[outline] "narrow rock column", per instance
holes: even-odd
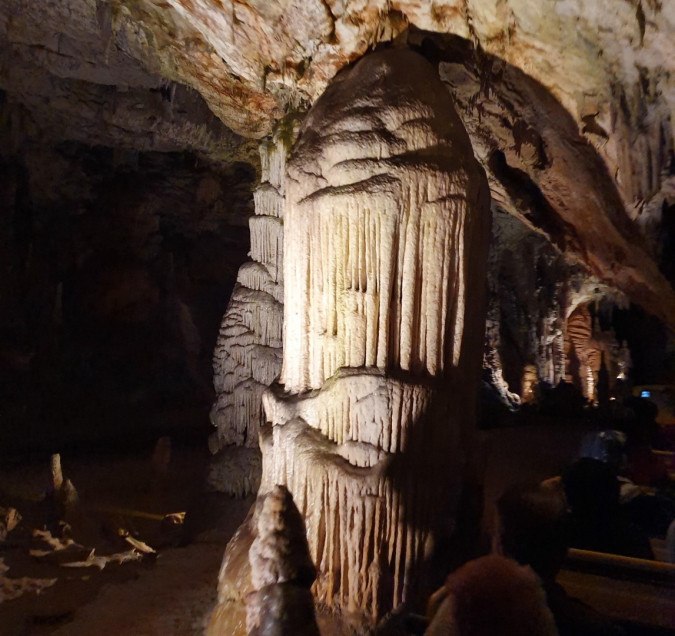
[[[254,515],[257,535],[249,550],[249,563],[251,571],[251,584],[254,591],[246,597],[247,623],[248,636],[319,636],[314,613],[314,603],[310,588],[315,578],[315,568],[309,557],[304,523],[287,489],[282,486],[276,486],[266,495],[258,498]]]
[[[214,451],[230,444],[258,447],[258,427],[263,420],[261,397],[263,390],[277,378],[280,368],[283,309],[283,227],[282,223],[283,197],[282,189],[286,151],[282,141],[262,145],[260,150],[262,173],[261,184],[254,193],[255,215],[249,219],[251,242],[250,261],[240,267],[235,287],[222,322],[214,353],[214,383],[218,398],[212,410],[211,418],[217,430],[211,443]]]
[[[337,78],[309,112],[287,165],[284,219],[284,347],[281,385],[268,390],[262,398],[270,425],[262,429],[263,473],[260,495],[280,484],[287,486],[305,520],[311,556],[319,571],[314,591],[319,603],[369,625],[410,597],[441,528],[451,530],[461,485],[465,444],[474,422],[475,392],[480,371],[485,323],[484,290],[490,215],[487,183],[448,93],[431,65],[410,50],[393,49],[369,55]]]
[[[261,183],[254,193],[255,214],[249,221],[251,244],[250,255],[252,260],[243,264],[239,270],[236,284],[222,322],[214,353],[214,386],[217,398],[211,412],[211,419],[216,429],[209,441],[211,452],[220,454],[211,461],[209,483],[213,489],[241,496],[257,490],[260,474],[260,462],[258,448],[258,430],[264,419],[262,404],[262,392],[277,378],[281,370],[283,305],[283,187],[287,149],[278,135],[271,141],[260,146]]]

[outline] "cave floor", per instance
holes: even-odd
[[[58,504],[50,493],[49,456],[29,461],[0,461],[0,507],[14,506],[24,518],[0,545],[0,636],[119,636],[195,636],[201,633],[215,601],[217,577],[225,545],[250,509],[253,497],[240,500],[204,491],[204,473],[210,456],[204,445],[175,446],[169,456],[166,452],[157,457],[152,448],[132,453],[62,454],[63,477],[71,480],[79,495],[78,504],[65,515],[71,529],[58,528]],[[589,424],[548,420],[532,424],[492,429],[483,433],[486,466],[484,532],[487,538],[493,523],[493,501],[510,484],[555,476],[573,459]],[[94,566],[95,556],[112,557],[129,551],[129,544],[119,534],[120,528],[157,551],[125,563],[107,562],[102,570]],[[54,550],[34,538],[33,531],[44,528],[72,537],[76,544],[63,551]],[[36,581],[56,581],[39,592],[29,591],[9,601],[7,581],[29,586]],[[186,512],[183,524],[166,524],[165,515]],[[78,568],[64,565],[74,559],[78,560]],[[37,548],[43,549],[43,555],[29,554]]]
[[[204,472],[209,455],[204,447],[174,447],[169,456],[165,451],[158,459],[152,448],[131,454],[61,455],[64,479],[70,479],[78,492],[78,503],[63,515],[58,514],[59,502],[50,494],[49,457],[36,461],[3,461],[0,465],[0,506],[17,508],[23,519],[0,545],[0,636],[93,636],[128,634],[132,636],[191,636],[201,633],[216,598],[217,575],[226,543],[249,511],[253,498],[237,500],[215,493],[203,492]],[[54,537],[71,536],[75,543],[62,550],[54,549],[34,535],[34,530],[49,529]],[[142,543],[133,553],[136,559],[118,564],[116,555],[130,554],[131,547],[119,531]],[[18,588],[34,587],[42,582],[50,585],[39,592],[27,591],[15,598]],[[71,528],[65,529],[56,520],[64,515]],[[181,515],[164,519],[166,515],[185,512],[184,523],[179,523]],[[145,544],[157,552],[142,554]]]

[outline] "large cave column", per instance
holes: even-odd
[[[485,175],[474,158],[469,139],[435,70],[421,56],[402,48],[369,55],[337,78],[309,112],[287,165],[284,223],[284,347],[281,386],[268,390],[263,399],[270,426],[262,430],[263,474],[260,495],[281,483],[289,488],[306,522],[310,551],[319,573],[314,589],[319,603],[371,624],[410,597],[440,526],[451,528],[463,470],[464,446],[474,421],[475,392],[482,359],[485,273],[489,227],[489,197]]]

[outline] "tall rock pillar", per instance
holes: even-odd
[[[490,220],[487,181],[474,156],[468,137],[434,68],[423,57],[402,48],[371,54],[337,77],[307,115],[287,164],[284,221],[284,344],[281,380],[262,397],[269,424],[261,430],[263,473],[260,495],[280,484],[287,486],[305,520],[310,551],[319,573],[314,591],[319,603],[370,624],[410,597],[440,532],[451,530],[461,486],[465,445],[474,423],[474,405],[483,351],[485,273]]]

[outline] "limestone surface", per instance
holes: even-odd
[[[280,375],[282,360],[283,287],[283,190],[286,150],[282,139],[274,143],[261,145],[262,182],[254,193],[255,214],[249,221],[251,241],[250,260],[240,267],[234,289],[222,321],[214,353],[213,365],[216,400],[211,411],[211,422],[217,429],[210,439],[211,452],[219,454],[211,461],[209,481],[212,488],[240,496],[256,491],[259,480],[258,432],[265,420],[262,405],[262,393]]]
[[[159,4],[149,0],[7,0],[0,8],[0,85],[18,117],[50,137],[147,150],[171,151],[185,147],[223,159],[240,154],[256,165],[251,146],[241,137],[262,138],[286,112],[305,111],[342,69],[383,43],[409,42],[439,66],[490,181],[493,199],[572,255],[605,284],[621,289],[635,302],[671,324],[675,324],[675,295],[654,265],[665,254],[659,231],[675,198],[675,180],[671,164],[675,102],[675,7],[672,2],[621,0],[612,3],[571,0],[368,0],[349,1],[170,0]]]
[[[264,405],[269,425],[262,429],[263,471],[261,494],[281,483],[288,488],[305,520],[310,553],[319,571],[314,591],[319,603],[361,623],[374,625],[384,614],[414,596],[422,567],[440,536],[439,525],[451,526],[462,481],[462,459],[473,421],[474,387],[480,365],[484,314],[483,295],[489,216],[485,177],[472,154],[469,140],[432,66],[407,48],[372,54],[337,78],[306,117],[288,163],[284,215],[284,353],[280,385],[264,394]]]

